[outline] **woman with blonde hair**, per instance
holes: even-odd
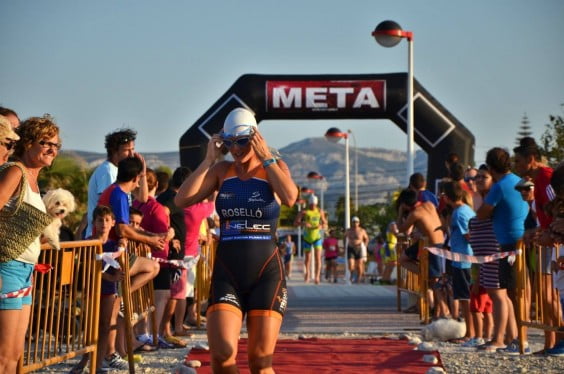
[[[19,194],[24,193],[23,201],[44,212],[46,210],[39,192],[38,177],[40,170],[45,167],[51,166],[61,147],[59,136],[59,129],[50,116],[46,115],[42,117],[32,117],[23,122],[17,130],[20,140],[16,143],[14,155],[16,162],[2,169],[0,173],[0,210],[16,204]],[[28,325],[31,308],[31,293],[23,297],[0,298],[0,330],[2,338],[0,342],[0,373],[15,373],[18,361],[23,353],[25,335]],[[40,253],[40,243],[39,236],[16,258],[6,262],[0,262],[0,276],[2,280],[2,287],[0,293],[6,294],[27,289],[32,286],[32,273]],[[25,181],[21,189],[19,187],[23,177]],[[19,235],[14,233],[2,233],[2,235]]]

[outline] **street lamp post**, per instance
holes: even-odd
[[[325,136],[328,141],[335,143],[339,142],[341,138],[345,138],[345,233],[350,227],[350,178],[349,151],[349,146],[348,133],[340,131],[338,128],[331,128],[326,131]],[[348,264],[346,238],[345,239],[345,283],[350,285],[350,274]]]
[[[414,171],[414,126],[413,93],[413,32],[403,30],[398,23],[388,20],[380,23],[372,33],[377,43],[385,47],[393,47],[399,43],[403,37],[408,41],[408,67],[407,90],[407,109],[408,113],[407,130],[407,170],[406,185]]]
[[[351,135],[352,135],[353,141],[355,159],[354,166],[354,183],[355,187],[354,200],[355,201],[354,208],[357,213],[359,211],[358,194],[358,151],[357,147],[356,138],[354,134],[350,128],[347,133]]]

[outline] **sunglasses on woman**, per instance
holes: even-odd
[[[8,151],[12,150],[15,146],[16,144],[17,143],[13,141],[11,142],[1,142],[0,140],[0,144],[4,146]]]
[[[57,150],[60,150],[62,146],[62,144],[60,143],[55,143],[43,140],[41,140],[37,143],[40,145],[45,149],[50,148]]]
[[[251,128],[248,134],[240,136],[229,136],[232,134],[227,134],[222,132],[220,136],[222,139],[223,146],[224,144],[226,148],[230,148],[235,144],[236,144],[240,147],[244,147],[248,145],[251,139],[255,132],[255,130]]]
[[[227,138],[223,139],[223,143],[227,148],[231,148],[234,144],[236,144],[240,147],[244,147],[248,145],[250,141],[251,137],[249,136],[243,136],[245,137],[233,138]]]

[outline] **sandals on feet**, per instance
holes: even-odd
[[[188,320],[187,322],[186,320],[186,326],[190,329],[195,327],[198,328],[197,321],[192,321]],[[205,328],[206,326],[206,321],[205,317],[202,317],[200,321],[200,328]]]
[[[135,348],[133,352],[137,353],[152,352],[153,352],[157,350],[159,348],[149,344],[142,344]]]
[[[470,339],[464,338],[459,338],[457,339],[453,339],[449,340],[450,343],[457,344],[461,344],[465,343]]]
[[[185,348],[187,345],[187,343],[183,340],[174,336],[164,336],[163,339],[166,343],[172,346],[171,348]]]
[[[477,347],[477,350],[486,352],[487,353],[496,353],[498,349],[503,349],[507,347],[503,345],[501,346],[493,345],[492,342],[488,342],[484,344]]]
[[[187,337],[190,338],[194,336],[194,334],[190,332],[185,329],[181,330],[183,331],[176,332],[175,330],[174,335],[175,336]]]

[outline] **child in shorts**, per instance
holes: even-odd
[[[97,369],[113,369],[124,370],[129,368],[128,362],[119,355],[116,350],[116,342],[118,315],[121,298],[118,294],[118,282],[124,280],[124,274],[122,270],[109,267],[106,271],[102,273],[102,286],[101,291],[98,345]],[[115,218],[111,208],[107,206],[100,205],[95,208],[93,214],[94,235],[89,239],[98,239],[102,241],[103,248],[103,252],[117,252],[119,247],[125,248],[127,243],[125,239],[119,239],[118,243],[109,238],[109,233],[115,225]]]
[[[450,243],[452,252],[467,255],[473,255],[472,249],[469,243],[469,230],[468,228],[470,219],[474,217],[475,213],[470,206],[466,205],[462,200],[464,196],[464,192],[458,183],[449,182],[444,185],[444,194],[447,204],[453,208],[450,224]],[[463,315],[466,326],[466,341],[475,336],[473,325],[470,319],[470,292],[471,272],[470,274],[471,262],[452,261],[453,299],[454,299],[453,312],[453,317],[458,318]],[[459,313],[459,308],[462,313]]]
[[[474,328],[474,336],[470,337],[471,338],[462,345],[465,347],[475,347],[489,341],[493,330],[493,304],[491,299],[487,293],[486,289],[479,284],[479,267],[473,266],[471,270],[472,281],[470,291],[470,312]]]

